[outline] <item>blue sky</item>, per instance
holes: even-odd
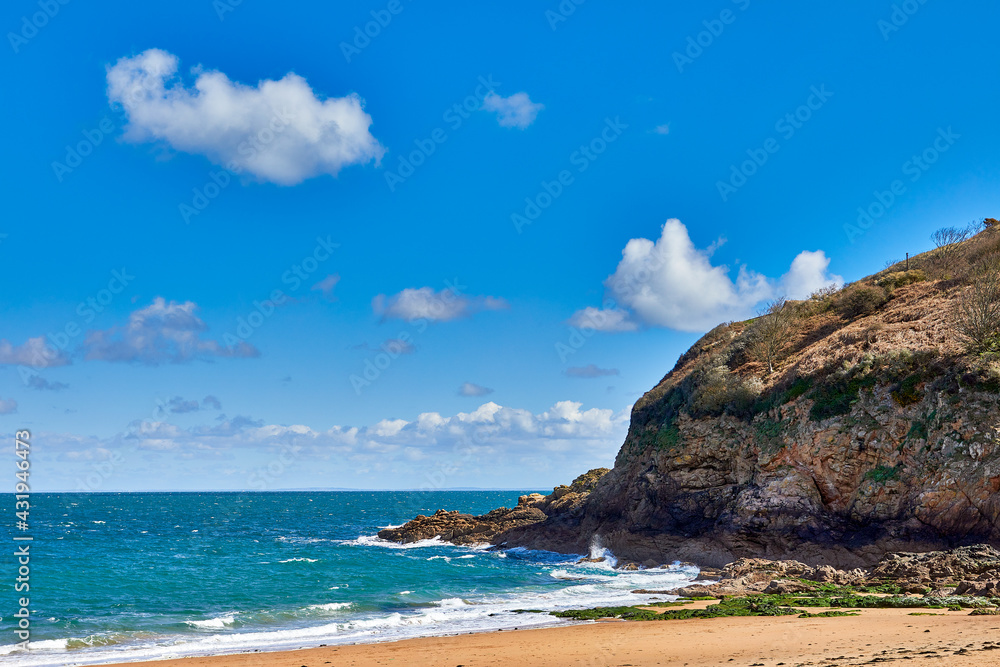
[[[35,436],[33,479],[37,490],[226,489],[316,487],[548,487],[597,465],[610,465],[627,428],[629,408],[700,334],[720,321],[750,317],[763,300],[862,277],[894,259],[927,249],[932,230],[996,214],[1000,203],[997,123],[1000,57],[993,40],[1000,8],[987,2],[879,2],[842,6],[744,0],[624,7],[592,2],[420,3],[407,0],[304,4],[180,2],[153,9],[137,3],[18,2],[5,6],[5,209],[0,250],[4,268],[0,309],[0,431],[30,428]]]

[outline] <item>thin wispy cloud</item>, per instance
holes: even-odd
[[[494,393],[493,389],[469,382],[465,382],[459,387],[458,394],[462,396],[471,397],[479,397]]]
[[[220,401],[216,397],[209,395],[200,401],[193,399],[185,399],[179,396],[175,396],[165,403],[165,407],[170,413],[181,414],[196,412],[208,409],[217,410],[221,410],[222,406]]]
[[[0,398],[0,415],[12,414],[17,412],[18,404],[15,400],[11,399],[6,399]]]
[[[436,291],[430,287],[408,288],[392,296],[381,294],[373,299],[372,306],[374,313],[384,319],[398,319],[408,321],[420,319],[443,322],[471,316],[477,312],[508,309],[510,307],[504,299],[490,296],[470,296],[459,295],[450,289]]]
[[[25,384],[29,388],[37,390],[50,391],[60,391],[67,388],[70,385],[60,382],[54,382],[47,379],[38,374],[31,374],[27,379]]]
[[[311,286],[311,291],[320,291],[324,298],[330,300],[334,299],[333,291],[341,279],[339,274],[330,274],[323,279]]]
[[[364,111],[362,99],[355,94],[326,98],[317,95],[303,77],[290,72],[278,80],[260,80],[254,87],[231,81],[225,73],[196,67],[192,71],[196,79],[188,88],[178,75],[179,58],[161,49],[149,49],[136,56],[123,57],[107,70],[107,93],[110,104],[122,106],[127,117],[124,139],[133,143],[154,142],[182,152],[203,155],[215,164],[281,185],[293,185],[322,174],[335,175],[345,166],[378,162],[385,150],[369,131],[373,119]]]
[[[619,370],[614,368],[601,368],[592,363],[586,366],[580,367],[571,367],[565,370],[565,374],[570,377],[581,378],[595,378],[609,376],[616,376],[620,374]]]

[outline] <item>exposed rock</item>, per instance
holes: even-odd
[[[736,586],[752,586],[783,578],[805,578],[845,585],[860,580],[858,568],[875,566],[887,553],[936,551],[978,543],[1000,545],[1000,363],[966,354],[950,316],[965,288],[961,280],[943,277],[931,254],[910,258],[911,270],[896,266],[862,280],[834,295],[787,304],[792,315],[773,372],[750,355],[757,325],[753,321],[725,323],[708,333],[680,358],[672,371],[633,405],[629,431],[611,470],[596,469],[545,496],[525,496],[524,505],[542,513],[476,533],[502,547],[520,546],[569,553],[586,553],[596,537],[624,563],[689,561],[716,568],[744,557],[797,561],[780,571],[757,573]],[[983,575],[970,555],[935,564],[901,556],[873,574],[875,580],[890,578],[913,590],[948,586]],[[1000,239],[1000,228],[992,227],[960,245],[971,267],[991,253]],[[447,524],[409,532],[443,536],[452,528]],[[865,293],[879,297],[859,310],[850,304]]]
[[[771,580],[762,592],[768,594],[776,594],[785,595],[798,593],[815,590],[815,587],[798,581],[778,580]]]
[[[955,588],[954,595],[982,596],[987,597],[1000,597],[1000,580],[994,579],[989,580],[975,581],[963,581]]]
[[[430,517],[419,515],[401,527],[381,530],[378,534],[379,538],[402,543],[407,543],[439,537],[443,540],[459,545],[482,544],[491,542],[499,533],[546,520],[546,515],[540,509],[526,502],[513,509],[500,508],[483,515],[475,516],[454,511],[440,510]]]
[[[834,297],[790,304],[795,317],[773,374],[746,354],[755,324],[743,321],[721,325],[699,340],[655,387],[634,404],[629,432],[610,472],[600,477],[589,494],[579,498],[567,487],[550,496],[546,522],[516,529],[498,538],[509,545],[583,553],[595,535],[620,559],[638,562],[686,560],[719,567],[742,557],[793,559],[812,566],[827,565],[842,570],[873,566],[887,552],[940,550],[974,543],[1000,544],[1000,365],[966,356],[949,316],[964,287],[956,281],[934,280],[933,257],[910,258],[914,271],[887,271],[861,281]],[[889,300],[862,313],[840,307],[846,298],[860,289],[888,291]],[[993,247],[1000,238],[1000,229],[991,229],[965,244],[971,252]]]
[[[716,592],[715,588],[702,585],[693,585],[676,589],[676,590],[672,593],[682,597],[719,597]]]
[[[672,595],[677,594],[675,590],[659,590],[641,589],[637,589],[630,592],[634,594],[657,595]]]
[[[730,580],[741,580],[745,582],[757,582],[791,578],[848,586],[859,584],[867,579],[867,574],[862,568],[849,571],[838,570],[828,565],[812,567],[800,562],[791,560],[774,561],[755,558],[743,558],[725,566],[721,571],[723,582]]]
[[[922,553],[895,553],[886,555],[872,571],[872,577],[877,578],[929,582],[987,579],[1000,579],[1000,551],[988,545],[974,545],[947,551],[937,551]]]

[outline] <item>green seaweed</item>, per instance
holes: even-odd
[[[711,618],[735,616],[778,616],[799,614],[796,610],[776,604],[767,596],[752,596],[752,597],[728,599],[702,609],[682,609],[660,613],[636,607],[598,607],[590,609],[551,612],[553,616],[578,620],[595,620],[599,618],[620,618],[624,620],[675,620],[695,618]]]
[[[813,613],[804,612],[798,615],[799,618],[818,618],[833,617],[856,616],[860,615],[859,613],[840,610],[832,610],[830,611],[822,612],[813,614]]]

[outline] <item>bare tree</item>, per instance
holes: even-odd
[[[978,276],[959,298],[956,310],[956,328],[960,337],[964,340],[970,352],[977,353],[989,350],[993,346],[1000,343],[1000,268],[994,266]]]
[[[753,321],[749,334],[748,352],[751,358],[767,365],[769,373],[773,373],[781,350],[785,343],[792,321],[792,311],[783,296],[768,303],[764,309],[759,312],[758,318]]]
[[[959,244],[967,239],[975,232],[970,228],[946,227],[938,230],[932,234],[931,239],[934,243],[937,249],[936,258],[941,267],[944,272],[948,272],[952,267],[956,256]]]

